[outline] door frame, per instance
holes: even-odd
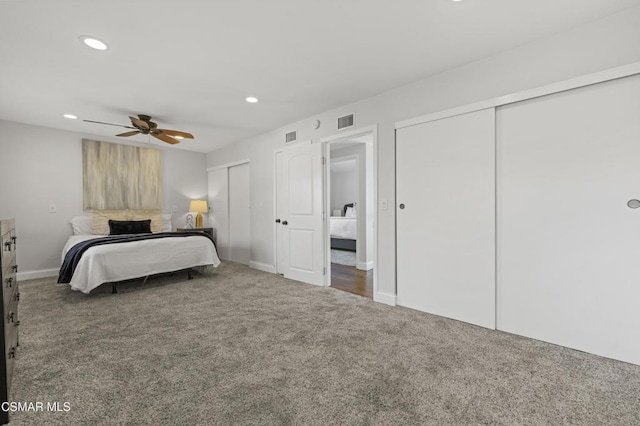
[[[378,204],[377,200],[378,196],[378,125],[374,124],[370,126],[361,127],[337,133],[320,139],[320,143],[323,143],[323,154],[325,159],[324,170],[324,180],[323,184],[324,190],[325,244],[326,242],[325,265],[326,270],[325,279],[325,288],[331,285],[331,255],[329,218],[331,213],[330,196],[330,173],[329,169],[330,161],[330,145],[336,143],[343,142],[350,139],[371,134],[372,138],[371,149],[372,149],[373,181],[372,185],[374,225],[372,234],[373,238],[373,260],[374,264],[373,279],[373,300],[377,302],[382,302],[378,295],[378,272],[379,268],[378,259]],[[360,187],[358,191],[363,190]]]

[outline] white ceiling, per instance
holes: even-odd
[[[523,44],[640,4],[640,0],[465,0],[457,3],[447,0],[87,0],[0,0],[0,119],[107,136],[120,132],[117,128],[64,119],[61,114],[72,113],[82,118],[128,125],[127,115],[142,113],[152,115],[161,127],[193,132],[197,139],[180,143],[179,148],[207,152],[245,138]],[[80,35],[91,35],[106,41],[111,48],[104,53],[92,50],[79,43]],[[250,94],[260,98],[259,104],[248,104],[243,99]]]

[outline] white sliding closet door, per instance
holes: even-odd
[[[251,243],[250,238],[250,169],[249,162],[228,168],[229,202],[229,260],[249,265],[251,257],[250,252]]]
[[[499,226],[498,329],[633,363],[640,365],[640,210],[628,207],[629,200],[640,199],[640,76],[634,76],[502,107],[498,111],[499,180]]]
[[[397,130],[397,304],[404,306],[490,328],[495,328],[495,110],[488,109]]]

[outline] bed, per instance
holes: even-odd
[[[199,232],[168,232],[165,227],[159,233],[119,235],[108,236],[89,233],[86,229],[78,233],[72,221],[74,228],[74,235],[70,236],[62,251],[62,265],[58,282],[68,283],[73,290],[88,294],[92,290],[105,283],[112,283],[113,292],[116,292],[116,282],[164,273],[186,270],[197,267],[216,267],[221,263],[211,237]],[[85,250],[79,254],[80,249]]]
[[[343,206],[343,216],[334,216],[330,218],[331,249],[336,249],[352,251],[356,251],[357,231],[357,219],[353,202]]]

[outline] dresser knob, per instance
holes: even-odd
[[[17,264],[12,266],[13,271],[17,273],[18,271],[18,266]]]
[[[5,245],[5,250],[7,251],[11,251],[11,242],[7,242],[3,245]]]
[[[14,278],[10,277],[6,279],[6,284],[7,282],[6,286],[9,288],[11,288],[13,283],[13,279]]]
[[[8,316],[8,323],[12,323],[14,322],[15,314],[16,313],[10,312]]]
[[[15,358],[16,351],[15,347],[12,347],[9,351],[8,353],[8,357],[11,358]]]
[[[14,296],[14,300],[19,301],[20,299],[20,292],[16,292],[16,294]]]
[[[20,321],[19,320],[15,322],[15,327],[21,326],[20,325]]]

